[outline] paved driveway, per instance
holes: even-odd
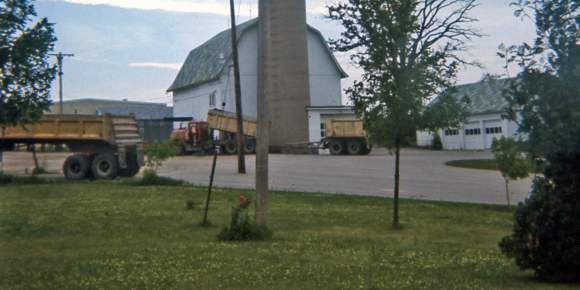
[[[376,196],[393,196],[394,156],[389,155],[387,151],[379,149],[367,156],[294,155],[270,155],[270,185],[272,189],[292,191],[319,192]],[[490,152],[456,152],[413,150],[403,150],[401,162],[401,196],[409,198],[479,203],[506,204],[506,200],[503,180],[499,172],[448,167],[443,164],[447,161],[460,159],[491,158]],[[172,159],[160,170],[161,174],[185,180],[197,185],[207,185],[211,168],[211,157],[188,156]],[[237,160],[235,156],[219,156],[215,180],[216,186],[236,188],[254,188],[255,156],[246,156],[248,175],[237,175]],[[511,201],[522,201],[526,196],[531,184],[531,178],[511,183],[511,189],[514,193]]]
[[[385,150],[377,149],[369,156],[292,155],[270,155],[270,184],[272,189],[279,190],[311,192],[323,192],[358,195],[381,196],[393,196],[393,186],[394,158]],[[459,152],[408,150],[403,150],[401,162],[401,197],[464,202],[506,204],[504,184],[499,172],[448,167],[443,164],[450,160],[480,158],[491,158],[490,152]],[[197,185],[208,185],[212,156],[185,156],[171,159],[159,170],[162,175],[185,180]],[[255,161],[254,156],[246,156],[248,174],[244,175],[237,174],[236,156],[219,156],[215,184],[220,187],[243,188],[253,188],[254,184]],[[23,173],[25,168],[32,168],[33,164],[29,153],[5,153],[5,171],[16,173]],[[39,154],[41,162],[51,171],[59,173],[65,154]],[[511,201],[520,201],[526,197],[531,184],[531,177],[525,180],[510,183],[514,194]]]

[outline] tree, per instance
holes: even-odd
[[[349,0],[329,7],[328,18],[341,22],[345,29],[340,38],[330,42],[334,49],[343,52],[352,51],[351,59],[365,70],[360,81],[356,81],[346,92],[354,103],[356,112],[362,119],[371,139],[374,143],[394,150],[395,160],[393,227],[399,228],[399,180],[400,150],[415,133],[417,129],[450,125],[458,125],[465,110],[448,110],[448,114],[441,118],[433,118],[427,123],[427,102],[432,96],[440,94],[451,86],[460,65],[471,64],[460,57],[460,53],[465,50],[466,43],[473,38],[481,35],[468,25],[476,20],[467,14],[477,6],[475,0]],[[450,98],[442,104],[449,102],[460,108],[466,108]]]
[[[0,127],[19,125],[34,122],[40,118],[44,111],[48,109],[51,103],[50,96],[50,87],[56,73],[56,67],[48,62],[49,54],[53,49],[56,38],[54,34],[53,26],[45,17],[38,20],[34,19],[36,14],[33,6],[29,0],[0,0]]]
[[[156,173],[159,167],[162,166],[163,162],[172,157],[176,156],[178,152],[178,147],[181,146],[177,143],[172,141],[160,142],[156,141],[146,146],[145,150],[145,154],[147,158],[146,163],[147,167],[151,170]]]
[[[515,259],[517,265],[522,269],[532,269],[537,277],[544,280],[559,281],[580,280],[580,249],[577,244],[580,239],[580,85],[578,81],[580,77],[580,46],[579,40],[580,18],[577,2],[572,0],[521,0],[512,4],[517,7],[516,16],[533,17],[536,27],[537,37],[532,45],[525,43],[518,46],[512,46],[497,54],[506,59],[507,65],[518,65],[522,70],[510,88],[507,98],[511,105],[507,115],[519,125],[520,131],[526,135],[530,153],[543,159],[543,175],[534,180],[530,197],[523,203],[519,204],[516,212],[513,233],[501,241],[500,246],[503,253]]]
[[[524,178],[529,176],[530,164],[530,159],[520,149],[517,142],[512,138],[501,137],[500,139],[496,139],[493,141],[491,149],[495,157],[499,169],[505,182],[506,196],[508,206],[511,206],[509,188],[509,181]]]

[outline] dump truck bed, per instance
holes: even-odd
[[[364,129],[362,120],[351,120],[333,119],[329,119],[325,121],[326,138],[365,138],[367,137],[366,133]]]
[[[237,131],[237,117],[235,113],[228,112],[220,110],[210,110],[208,113],[208,117],[207,121],[211,129],[227,132],[235,134]],[[256,137],[257,133],[256,124],[256,119],[245,116],[243,118],[243,127],[244,135],[254,137]]]
[[[113,116],[109,115],[101,116],[79,115],[44,115],[38,123],[21,126],[7,127],[0,130],[0,140],[9,142],[22,143],[56,143],[60,142],[64,143],[72,141],[98,141],[105,142],[113,146],[124,145],[134,145],[142,143],[137,124],[133,117],[125,116]]]

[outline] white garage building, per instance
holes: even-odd
[[[230,30],[225,30],[190,52],[186,60],[168,91],[172,93],[174,106],[173,117],[192,117],[196,120],[206,120],[208,110],[214,108],[235,112],[233,65],[231,49],[231,37]],[[348,77],[339,64],[329,48],[322,34],[315,28],[308,26],[308,33],[307,38],[310,93],[310,106],[303,109],[308,111],[310,143],[318,141],[324,130],[321,124],[326,116],[346,115],[355,118],[351,108],[342,106],[341,79]],[[245,116],[256,117],[257,113],[257,79],[258,23],[255,19],[238,25],[238,43],[240,67],[243,112]]]
[[[503,95],[504,91],[508,85],[508,79],[495,79],[487,78],[479,82],[457,86],[456,91],[453,96],[459,99],[466,97],[470,99],[469,115],[466,121],[458,128],[443,128],[438,131],[444,149],[449,150],[481,150],[490,149],[494,139],[502,136],[509,137],[513,137],[518,135],[518,127],[515,122],[502,118],[508,104]],[[433,137],[430,133],[419,131],[417,134],[417,142],[418,146],[427,147],[431,146],[433,141]]]

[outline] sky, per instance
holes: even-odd
[[[97,98],[171,103],[171,98],[165,92],[177,74],[189,51],[198,46],[229,26],[229,0],[36,0],[36,7],[39,17],[46,17],[55,24],[55,29],[58,39],[55,50],[76,55],[64,61],[64,99]],[[480,4],[471,15],[480,20],[472,26],[487,36],[472,41],[465,56],[468,60],[480,62],[484,68],[468,67],[462,68],[457,79],[458,84],[477,82],[485,73],[504,74],[503,63],[496,55],[498,44],[518,44],[532,41],[535,33],[533,23],[513,17],[513,8],[509,7],[510,0],[479,0]],[[339,0],[307,0],[308,23],[318,29],[328,38],[337,38],[342,30],[340,25],[323,17],[326,5],[334,3]],[[257,0],[236,0],[239,22],[258,16]],[[337,58],[350,77],[342,81],[342,88],[346,89],[356,79],[360,78],[361,71],[351,64],[347,54],[338,54]],[[57,88],[56,82],[52,91],[56,101]]]

